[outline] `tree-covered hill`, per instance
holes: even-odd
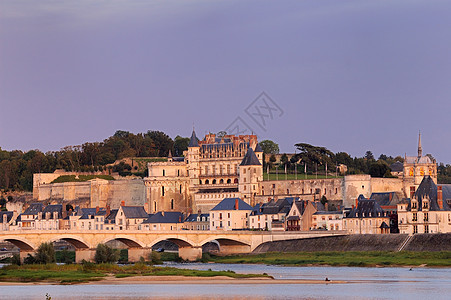
[[[7,151],[0,149],[0,189],[7,190],[20,190],[31,191],[32,187],[33,173],[53,172],[57,169],[63,169],[67,171],[81,171],[85,172],[104,171],[107,165],[125,157],[166,157],[170,149],[174,155],[181,156],[186,149],[190,139],[178,136],[173,140],[166,133],[159,131],[148,131],[145,133],[134,134],[126,131],[117,131],[114,135],[106,139],[102,142],[87,142],[81,145],[71,146],[67,146],[58,151],[52,151],[44,153],[38,150],[32,150],[25,152],[19,150]]]

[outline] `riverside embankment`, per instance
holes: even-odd
[[[372,235],[366,234],[354,235],[338,236],[315,238],[291,240],[279,241],[263,243],[254,250],[253,253],[280,252],[306,252],[329,251],[397,251],[401,250],[408,251],[451,251],[451,234],[418,234],[410,237],[404,234]]]

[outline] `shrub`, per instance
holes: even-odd
[[[160,253],[159,253],[155,251],[151,251],[148,258],[150,263],[153,264],[161,264],[162,262]]]
[[[19,265],[19,266],[21,265],[21,261],[20,256],[19,254],[14,254],[11,259],[11,263],[14,265]]]
[[[114,263],[118,261],[119,257],[119,251],[108,246],[104,244],[99,244],[96,249],[96,251],[94,259],[96,263]]]

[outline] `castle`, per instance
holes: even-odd
[[[210,133],[204,139],[200,141],[193,130],[188,147],[188,150],[184,151],[184,157],[176,158],[169,155],[167,162],[148,162],[148,176],[144,180],[146,188],[148,211],[152,213],[171,210],[182,211],[190,211],[190,210],[207,212],[225,198],[232,198],[239,197],[248,203],[253,203],[258,191],[259,182],[263,181],[263,152],[257,141],[256,135],[227,135],[220,137]]]
[[[272,199],[280,199],[286,197],[297,197],[307,200],[317,200],[324,196],[329,200],[342,201],[343,207],[351,207],[360,194],[367,198],[373,193],[396,192],[399,199],[412,197],[424,177],[428,174],[437,184],[437,166],[434,160],[422,154],[421,135],[419,135],[418,156],[405,156],[404,163],[398,163],[392,167],[392,172],[397,178],[376,178],[363,174],[325,179],[263,180],[263,153],[255,135],[226,135],[220,137],[210,133],[200,141],[193,130],[188,147],[183,157],[172,157],[170,153],[166,161],[148,162],[148,176],[143,179],[124,179],[110,180],[95,179],[85,182],[48,183],[59,174],[34,174],[34,200],[56,203],[75,201],[78,206],[85,202],[85,207],[105,207],[107,204],[116,209],[123,200],[129,205],[143,205],[149,214],[161,211],[207,212],[225,198],[240,198],[252,206],[258,203],[265,203]]]

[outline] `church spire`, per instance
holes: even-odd
[[[419,133],[418,148],[418,158],[421,158],[422,156],[422,152],[421,137],[421,130]]]

